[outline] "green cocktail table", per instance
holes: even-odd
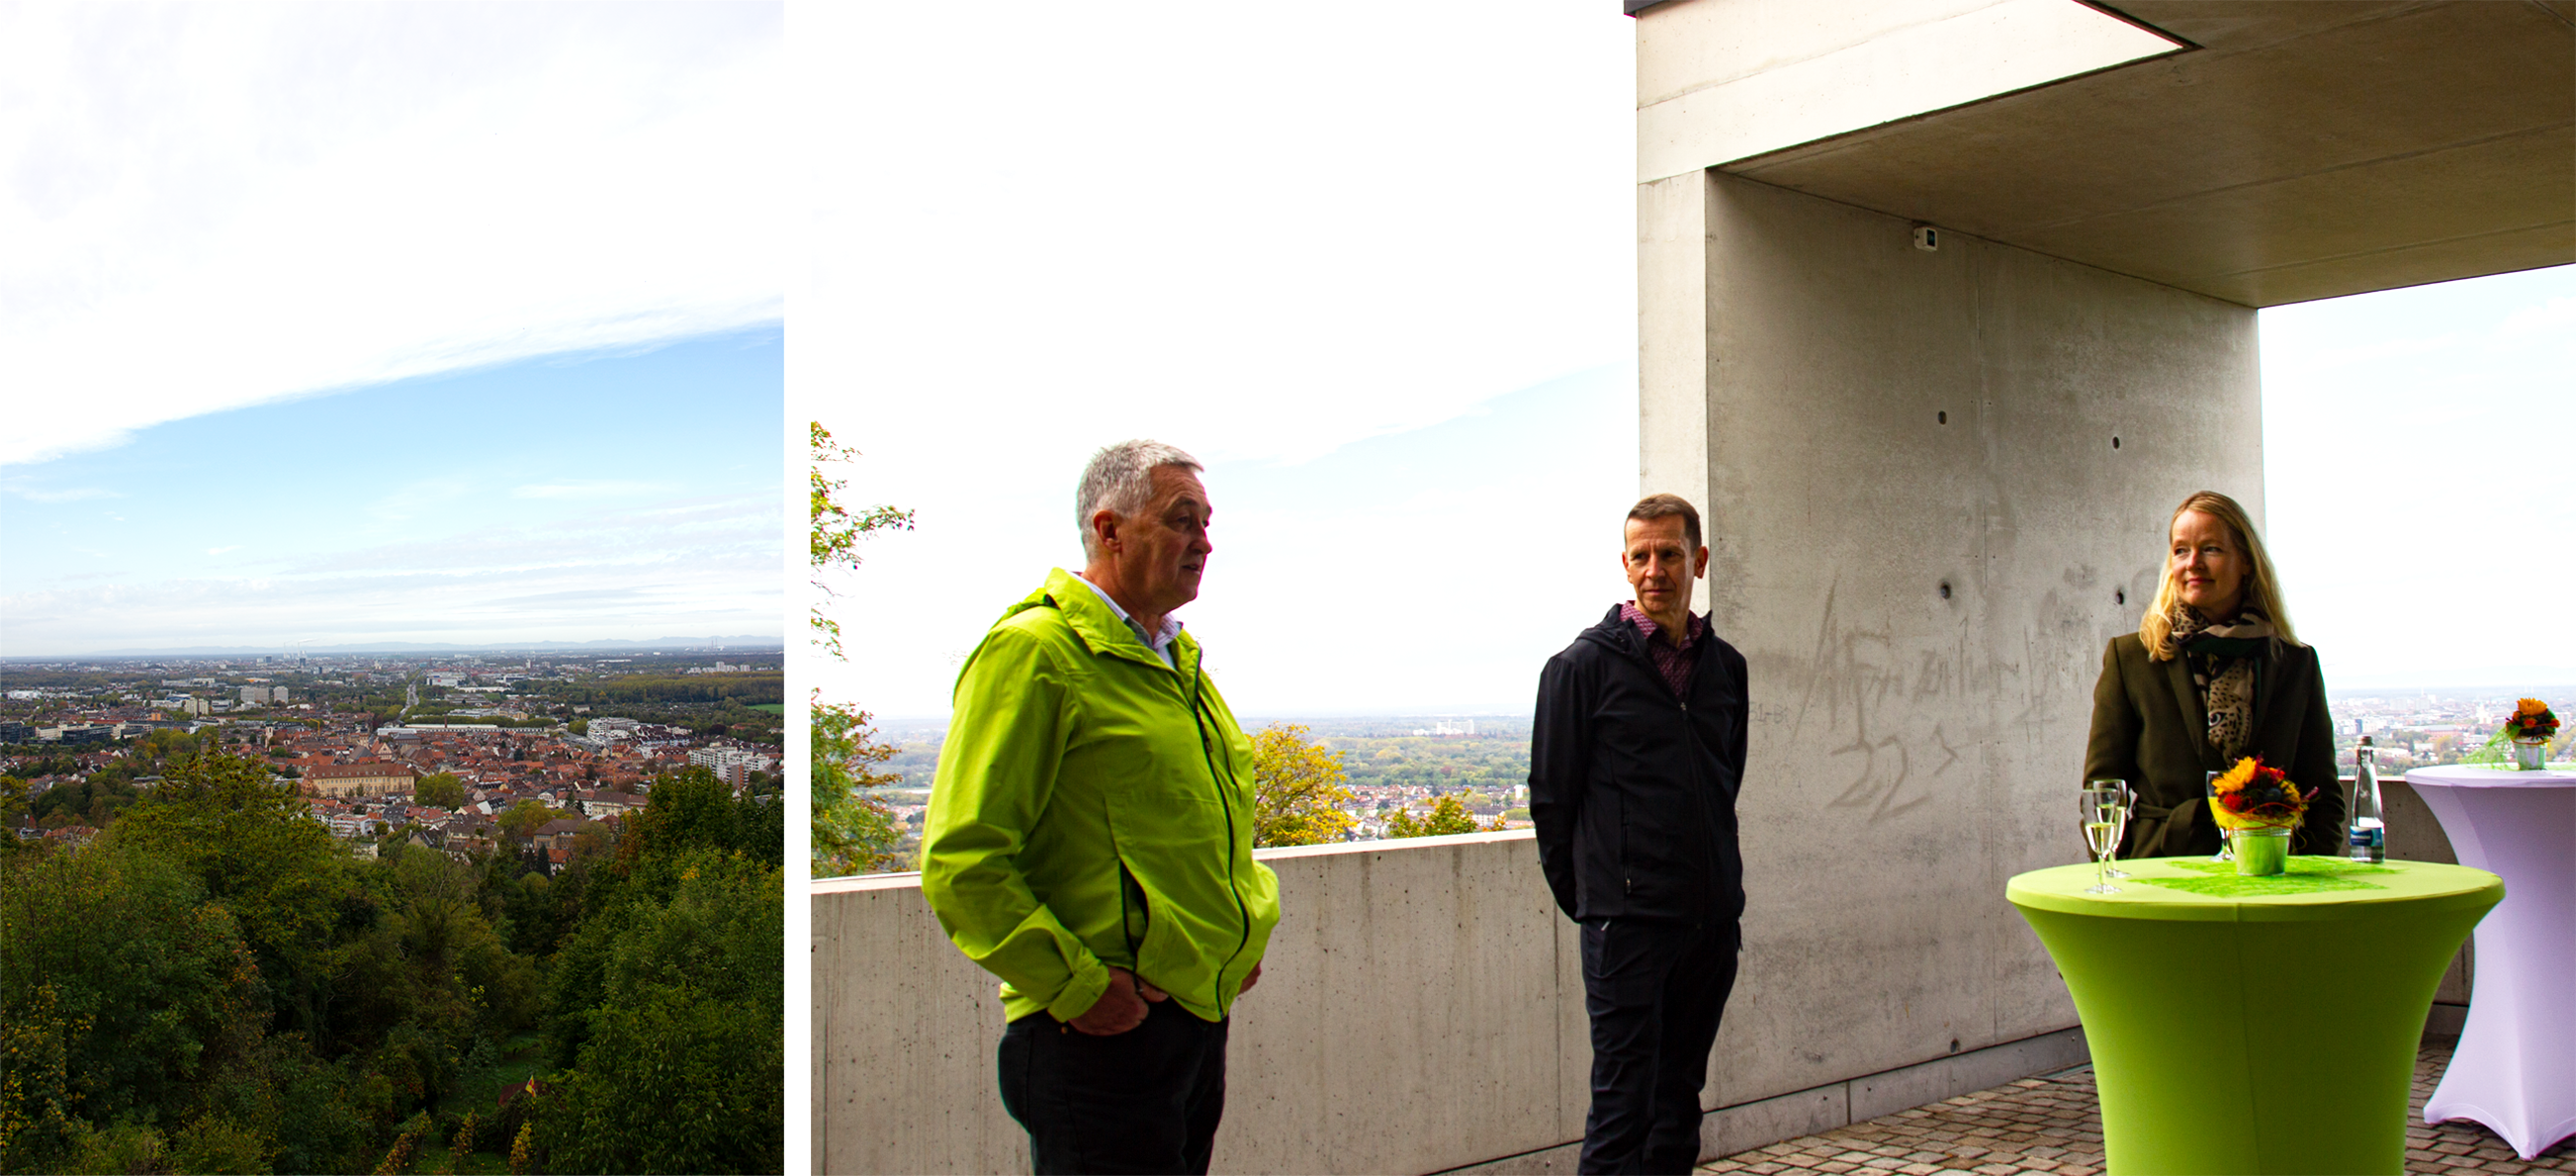
[[[2413,1063],[2440,977],[2476,922],[2504,896],[2498,876],[2466,867],[2395,861],[2372,867],[2336,858],[2294,857],[2284,878],[2239,879],[2226,864],[2188,857],[2122,862],[2121,894],[2086,894],[2096,875],[2090,864],[2033,871],[2011,878],[2006,893],[2049,951],[2072,996],[2091,1050],[2102,1112],[2107,1171],[2112,1174],[2281,1173],[2401,1173]]]

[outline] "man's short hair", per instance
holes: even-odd
[[[1150,505],[1153,492],[1152,470],[1167,466],[1180,467],[1192,472],[1203,472],[1204,466],[1189,454],[1173,446],[1150,440],[1137,439],[1120,442],[1100,449],[1088,462],[1077,489],[1077,520],[1086,559],[1098,559],[1098,538],[1090,522],[1096,511],[1106,508],[1122,520],[1133,517]]]
[[[1627,514],[1627,520],[1642,521],[1679,516],[1683,521],[1684,529],[1689,547],[1694,551],[1703,545],[1700,516],[1694,507],[1686,500],[1677,495],[1657,492],[1640,499]]]

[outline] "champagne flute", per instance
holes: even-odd
[[[2097,870],[2096,884],[2083,892],[2098,894],[2119,893],[2121,889],[2110,884],[2105,877],[2108,855],[2116,846],[2122,823],[2121,815],[2124,804],[2124,790],[2099,788],[2088,785],[2081,793],[2080,807],[2087,844],[2095,859]]]
[[[2087,789],[2115,792],[2121,801],[2116,810],[2115,830],[2112,834],[2107,868],[2104,872],[2105,877],[2112,880],[2127,879],[2134,876],[2117,867],[2117,850],[2125,844],[2125,828],[2136,804],[2136,794],[2123,779],[2095,779],[2087,782]]]
[[[2204,814],[2219,835],[2220,847],[2211,860],[2217,862],[2231,862],[2235,860],[2228,839],[2226,829],[2218,824],[2215,814],[2218,810],[2216,782],[2225,773],[2218,771],[2208,771],[2205,775],[2205,807]]]

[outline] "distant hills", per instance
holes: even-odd
[[[467,653],[536,651],[557,652],[614,652],[630,650],[674,649],[768,651],[783,650],[783,642],[776,636],[732,635],[672,637],[644,640],[608,638],[582,642],[546,641],[475,643],[372,642],[335,645],[307,645],[300,651],[306,655],[342,655],[384,653]],[[281,656],[288,652],[284,647],[272,644],[253,646],[206,646],[120,649],[56,655],[11,655],[5,661],[51,661],[89,657],[208,657]]]

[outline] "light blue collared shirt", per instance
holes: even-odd
[[[1090,582],[1080,573],[1075,573],[1072,578],[1090,588],[1128,627],[1132,633],[1168,666],[1177,669],[1175,654],[1171,650],[1172,643],[1183,629],[1182,622],[1166,614],[1159,634],[1151,634],[1106,592]]]

